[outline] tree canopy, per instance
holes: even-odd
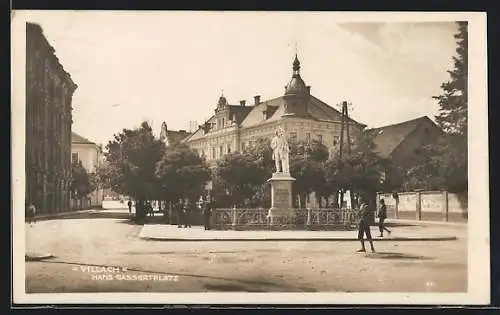
[[[457,22],[458,26],[458,32],[453,36],[457,41],[456,56],[452,56],[454,63],[454,68],[448,71],[451,79],[441,84],[442,94],[438,96],[433,96],[438,102],[440,109],[440,113],[436,116],[436,120],[439,126],[446,132],[451,135],[467,136],[467,131],[468,87],[467,89],[468,80],[468,22]]]
[[[180,198],[193,200],[200,196],[203,190],[205,184],[210,178],[210,172],[203,158],[198,155],[194,150],[190,149],[187,145],[181,144],[172,147],[167,147],[163,156],[157,163],[155,173],[160,185],[163,199],[176,200]]]
[[[74,194],[74,196],[78,198],[82,198],[86,196],[95,190],[95,186],[91,177],[80,161],[72,164],[72,176],[71,189]]]
[[[153,136],[152,129],[147,122],[143,122],[139,128],[133,130],[125,129],[114,137],[114,139],[107,144],[105,155],[107,163],[106,175],[108,179],[108,184],[115,191],[127,195],[132,196],[137,199],[157,199],[159,193],[158,189],[159,185],[155,174],[156,168],[156,164],[164,154],[165,148],[164,144]]]

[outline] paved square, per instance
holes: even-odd
[[[32,252],[50,253],[56,257],[44,260],[26,262],[26,292],[202,292],[213,291],[284,292],[465,292],[467,288],[467,251],[466,226],[431,226],[393,227],[394,235],[454,235],[458,239],[449,241],[375,241],[376,253],[354,253],[359,247],[358,241],[314,240],[262,241],[147,241],[139,237],[142,227],[130,223],[127,219],[105,218],[81,218],[41,221],[27,228],[27,251]],[[205,233],[199,226],[191,229],[179,229],[179,233],[198,235]],[[156,229],[178,229],[159,224]],[[217,231],[206,231],[212,233],[232,233]]]

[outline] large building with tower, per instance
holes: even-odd
[[[214,114],[201,127],[182,141],[187,144],[205,158],[212,166],[219,159],[230,152],[243,150],[261,137],[271,138],[274,134],[278,127],[282,127],[290,140],[316,140],[322,143],[333,153],[339,149],[341,136],[342,122],[342,113],[311,94],[311,87],[306,85],[300,74],[300,62],[296,55],[292,67],[292,76],[285,88],[284,94],[275,98],[261,101],[260,96],[255,96],[253,104],[247,104],[246,101],[241,101],[237,104],[231,104],[222,94],[215,107]],[[348,118],[343,127],[349,130],[349,140],[344,136],[344,142],[349,141],[354,142],[361,136],[366,125]]]
[[[63,212],[69,209],[71,177],[71,150],[72,96],[77,87],[59,61],[52,46],[47,41],[40,26],[32,23],[26,23],[26,143],[25,147],[26,165],[26,201],[32,203],[36,206],[39,213]]]

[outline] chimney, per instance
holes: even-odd
[[[311,86],[307,86],[306,89],[307,87],[307,93],[310,94]]]
[[[245,106],[246,101],[245,100],[241,100],[240,103],[241,106]]]
[[[256,105],[260,104],[260,95],[256,95],[255,97],[254,95],[254,105]]]

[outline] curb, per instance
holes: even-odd
[[[389,226],[392,224],[396,225],[401,224],[406,224],[414,226],[440,226],[461,227],[466,227],[468,226],[468,222],[463,222],[441,221],[430,221],[418,220],[396,219],[388,219],[385,221],[387,226]],[[375,227],[378,223],[378,219],[375,224]]]
[[[56,257],[49,253],[40,254],[34,253],[25,254],[25,261],[39,261],[52,258]]]
[[[330,238],[326,237],[308,238],[213,238],[209,239],[205,238],[171,238],[149,237],[138,237],[143,240],[149,241],[182,242],[198,242],[203,241],[207,242],[222,241],[238,241],[242,242],[253,241],[253,242],[258,241],[359,241],[357,237],[343,238]],[[405,237],[383,238],[373,238],[373,241],[382,241],[384,242],[397,241],[453,241],[458,239],[454,235],[449,237]]]

